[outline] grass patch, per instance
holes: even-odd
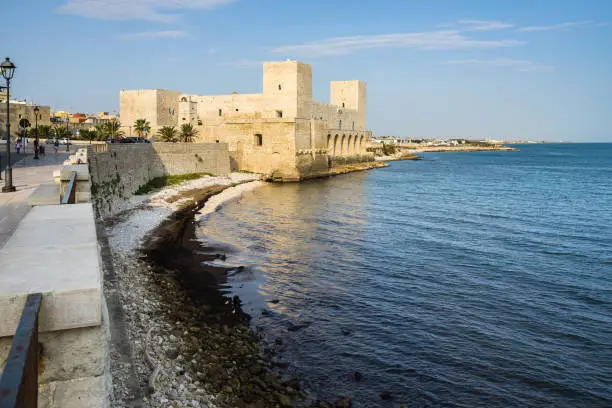
[[[180,184],[187,181],[198,179],[204,176],[212,176],[212,173],[201,172],[203,173],[191,173],[179,175],[172,175],[154,178],[144,185],[140,186],[134,194],[137,195],[142,195],[150,193],[154,190],[169,186]]]

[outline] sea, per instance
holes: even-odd
[[[223,247],[228,255],[224,263],[234,268],[224,289],[229,296],[238,295],[251,323],[291,373],[299,376],[311,400],[351,397],[354,407],[552,407],[612,407],[612,144],[517,144],[518,152],[425,153],[420,161],[391,162],[389,167],[299,183],[265,185],[226,205],[200,222],[197,233],[202,242]]]

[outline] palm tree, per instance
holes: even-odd
[[[137,119],[134,124],[134,128],[135,132],[138,136],[138,137],[142,137],[146,134],[150,134],[151,130],[151,127],[149,122],[145,119]]]
[[[92,141],[96,139],[97,135],[96,136],[96,131],[93,129],[84,129],[80,131],[80,136],[85,140],[89,140],[89,141],[91,145]]]
[[[164,126],[158,130],[158,134],[160,138],[163,142],[176,142],[178,133],[175,127],[173,125],[172,127],[168,126]]]
[[[61,126],[55,126],[53,129],[55,137],[55,138],[60,139],[67,138],[71,136],[72,132],[68,129],[66,127],[59,125]]]
[[[94,131],[96,135],[96,140],[100,141],[104,141],[107,140],[107,130],[105,125],[103,124],[98,124],[94,126]]]
[[[116,119],[112,119],[104,125],[107,133],[107,137],[111,139],[115,139],[123,137],[124,133],[125,132],[121,131],[121,127],[120,122]]]
[[[193,142],[193,138],[197,135],[198,131],[194,128],[192,124],[183,124],[182,126],[181,124],[181,129],[180,140],[183,142]]]

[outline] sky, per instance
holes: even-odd
[[[319,102],[329,102],[329,81],[359,79],[367,82],[368,127],[377,135],[423,138],[457,137],[504,140],[593,141],[612,142],[612,1],[608,0],[345,0],[313,0],[300,2],[285,0],[3,0],[0,51],[18,66],[12,85],[12,96],[61,110],[85,112],[119,111],[119,90],[161,88],[196,94],[261,93],[262,61],[294,59],[313,65],[313,96]]]

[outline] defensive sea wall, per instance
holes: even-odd
[[[226,175],[230,173],[230,162],[227,143],[154,143],[152,144],[133,144],[92,146],[88,154],[89,168],[91,187],[91,199],[95,209],[97,218],[111,216],[125,209],[129,199],[138,188],[156,177],[193,173],[210,173],[216,175]]]

